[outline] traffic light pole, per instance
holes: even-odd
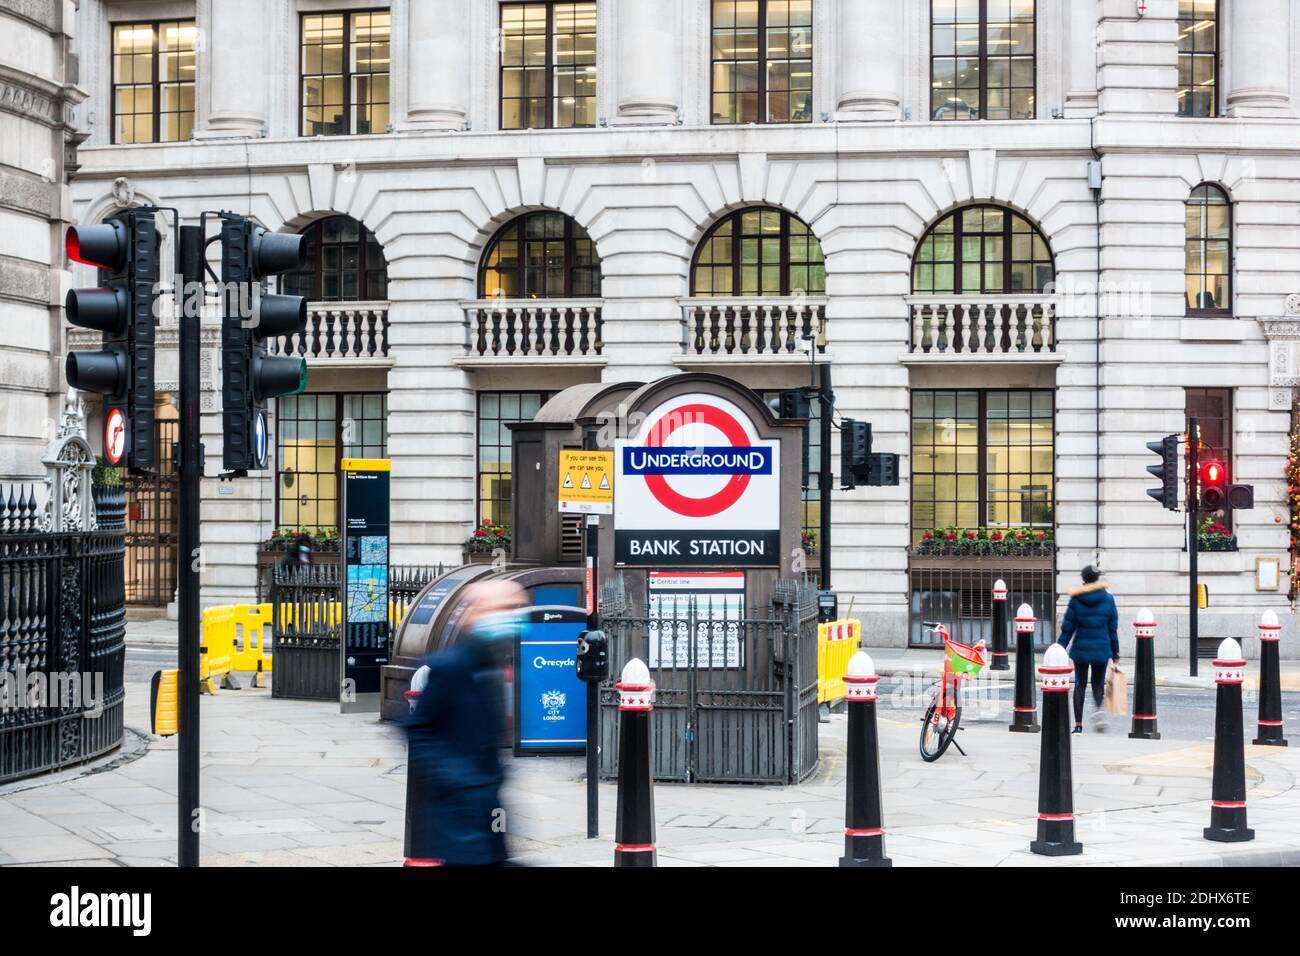
[[[199,690],[200,624],[198,568],[200,541],[200,484],[204,463],[200,426],[200,329],[203,294],[204,236],[201,226],[180,226],[178,252],[182,281],[179,323],[179,388],[180,408],[179,441],[174,461],[179,471],[178,598],[179,733],[178,752],[178,862],[181,867],[199,866],[200,810],[199,777]]]
[[[820,438],[819,499],[820,522],[819,537],[820,559],[819,588],[825,590],[831,588],[831,493],[834,482],[831,461],[831,444],[834,397],[831,385],[831,365],[827,362],[819,365]]]
[[[1197,521],[1199,510],[1199,441],[1198,418],[1192,417],[1188,426],[1188,450],[1189,476],[1187,484],[1187,545],[1189,564],[1189,675],[1195,678],[1198,673],[1198,613],[1199,609]]]
[[[599,754],[600,732],[599,681],[586,681],[586,746],[585,751],[586,773],[586,834],[588,839],[599,838]],[[593,632],[600,629],[598,580],[599,576],[599,517],[593,514],[584,516],[586,579],[586,606],[587,614],[586,629]],[[584,450],[599,450],[595,431],[589,428],[584,436]]]

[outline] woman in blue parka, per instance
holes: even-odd
[[[1102,707],[1108,661],[1119,662],[1118,617],[1116,604],[1098,570],[1090,565],[1082,570],[1082,585],[1069,592],[1070,600],[1060,629],[1059,642],[1066,647],[1076,669],[1073,701],[1075,721],[1074,733],[1082,733],[1082,726],[1085,686],[1090,683],[1096,708],[1092,717],[1099,732],[1105,730],[1105,714]]]

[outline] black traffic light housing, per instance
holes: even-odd
[[[1230,483],[1229,469],[1223,459],[1215,457],[1200,463],[1199,470],[1199,500],[1200,510],[1206,512],[1253,509],[1254,505],[1252,485]]]
[[[802,455],[801,488],[809,488],[810,464],[810,428],[808,423],[811,418],[812,398],[809,389],[798,389],[784,390],[779,393],[780,417],[784,419],[804,419],[805,423],[802,434]]]
[[[868,457],[867,486],[897,486],[899,482],[899,455],[892,453],[873,453]]]
[[[591,630],[580,633],[577,640],[576,657],[576,672],[579,679],[588,682],[602,681],[609,676],[608,638],[603,630]]]
[[[264,278],[292,270],[303,264],[303,236],[270,232],[244,216],[223,213],[221,234],[223,303],[222,362],[223,466],[230,471],[239,473],[267,467],[269,437],[265,404],[270,398],[299,393],[305,389],[307,369],[305,359],[269,355],[268,339],[300,333],[306,325],[306,300],[300,296],[263,294]]]
[[[867,479],[869,458],[871,454],[872,436],[870,423],[846,419],[841,419],[840,478],[842,489],[849,490],[856,488],[858,481]]]
[[[1168,435],[1164,438],[1146,443],[1148,449],[1162,457],[1161,463],[1147,466],[1147,471],[1161,481],[1160,487],[1147,490],[1147,494],[1168,510],[1174,511],[1178,510],[1178,488],[1182,466],[1179,453],[1180,439],[1178,435]]]
[[[138,471],[155,469],[158,463],[155,436],[155,336],[159,273],[159,242],[154,207],[140,207],[118,213],[101,224],[69,227],[64,240],[68,259],[100,268],[103,287],[68,290],[64,310],[71,325],[102,332],[102,348],[98,351],[70,351],[66,357],[65,374],[70,387],[104,395],[104,452],[108,463]]]

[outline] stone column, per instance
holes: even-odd
[[[265,81],[273,53],[268,42],[270,33],[267,12],[271,6],[259,0],[221,0],[211,4],[205,33],[201,34],[197,57],[201,63],[206,58],[211,91],[210,112],[206,126],[195,138],[260,137],[268,123],[268,85]],[[298,56],[296,42],[292,56]]]
[[[1097,51],[1099,35],[1099,6],[1096,0],[1072,0],[1068,5],[1067,41],[1068,45],[1068,69],[1064,108],[1066,117],[1095,116],[1098,102],[1097,87]]]
[[[898,120],[900,116],[901,90],[903,69],[903,0],[849,0],[840,4],[839,41],[839,81],[836,118],[843,121]]]
[[[1177,30],[1178,0],[1146,0],[1146,13],[1138,18],[1133,0],[1101,0],[1102,17],[1100,29],[1103,46],[1097,80],[1100,112],[1107,114],[1141,114],[1163,116],[1177,116]]]
[[[622,0],[618,6],[619,89],[616,121],[620,124],[674,124],[680,106],[681,48],[680,38],[681,0],[658,0],[652,3],[641,0]]]
[[[1237,2],[1228,4],[1230,22],[1228,67],[1231,82],[1227,92],[1226,107],[1231,116],[1275,116],[1288,110],[1290,104],[1289,89],[1289,75],[1292,65],[1289,47],[1291,28],[1289,0],[1252,0],[1248,3]]]
[[[463,40],[471,16],[466,0],[419,0],[408,4],[409,17],[407,58],[408,86],[408,108],[403,130],[443,129],[460,130],[466,127],[470,89],[469,44]]]

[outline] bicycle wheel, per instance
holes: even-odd
[[[944,714],[936,714],[940,694],[936,692],[923,718],[919,746],[921,757],[927,762],[934,762],[945,752],[955,736],[960,721],[961,709],[959,688],[954,688],[955,704],[951,720]]]

